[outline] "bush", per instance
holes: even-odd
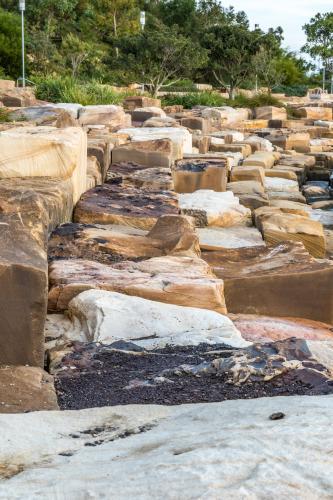
[[[8,111],[4,110],[5,109],[0,108],[0,123],[7,122],[11,121],[10,120],[8,115]]]
[[[222,96],[215,92],[194,92],[181,95],[174,95],[170,94],[162,98],[163,106],[183,105],[185,109],[190,109],[194,107],[199,105],[212,107],[225,106],[228,101]]]
[[[280,85],[282,86],[275,87],[273,91],[277,93],[283,93],[287,96],[292,96],[303,97],[307,95],[308,90],[308,86],[304,85],[300,85],[288,86]]]
[[[51,102],[76,103],[83,105],[114,104],[121,104],[126,96],[134,93],[131,92],[117,92],[109,85],[105,85],[94,81],[85,83],[81,83],[68,77],[62,78],[55,78],[49,77],[44,79],[39,80],[36,85],[36,97],[39,99]]]
[[[214,107],[226,106],[252,108],[264,106],[271,106],[282,107],[283,105],[278,99],[271,95],[262,93],[250,98],[243,95],[238,95],[232,100],[227,99],[216,92],[197,92],[195,93],[190,93],[183,95],[167,95],[162,100],[164,106],[177,105],[183,105],[185,109],[189,109],[199,105]]]

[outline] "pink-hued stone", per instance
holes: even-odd
[[[331,325],[306,319],[296,318],[283,318],[263,316],[239,314],[229,314],[230,319],[233,321],[236,327],[241,333],[244,339],[251,342],[263,342],[283,340],[292,337],[307,340],[333,340],[333,329]]]

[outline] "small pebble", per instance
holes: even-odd
[[[281,412],[276,412],[278,413],[274,413],[270,415],[269,419],[272,420],[279,420],[284,418],[285,416],[285,414]]]

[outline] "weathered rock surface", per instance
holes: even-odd
[[[116,147],[112,150],[112,159],[113,163],[129,162],[133,162],[146,167],[171,167],[175,159],[178,159],[182,155],[179,149],[175,148],[171,140],[167,139],[154,140],[136,141]]]
[[[117,226],[100,226],[71,223],[60,226],[54,231],[49,241],[48,254],[50,259],[69,259],[73,258],[88,259],[103,263],[111,263],[123,260],[139,260],[166,255],[200,256],[200,250],[197,236],[189,220],[185,216],[172,215],[160,217],[150,233],[141,235],[130,232],[130,227],[126,232]]]
[[[147,349],[161,348],[170,345],[197,345],[201,343],[215,344],[224,343],[234,347],[243,347],[247,344],[227,317],[213,311],[198,309],[191,307],[185,307],[148,300],[138,297],[132,297],[117,293],[100,290],[90,290],[80,294],[69,303],[69,314],[73,321],[79,323],[79,330],[88,342],[98,342],[109,344],[122,340],[134,343]]]
[[[91,106],[86,106],[79,109],[79,121],[80,125],[84,126],[93,125],[106,125],[113,131],[131,125],[131,119],[130,115],[126,114],[121,106],[111,105],[89,105]]]
[[[241,332],[243,337],[250,342],[267,342],[295,338],[321,343],[333,340],[333,331],[331,325],[315,321],[305,319],[264,316],[260,316],[252,314],[229,314],[229,316],[237,327]]]
[[[332,108],[325,107],[319,106],[321,107],[312,107],[308,106],[310,107],[301,107],[297,109],[294,111],[296,115],[300,118],[304,118],[314,120],[332,120]]]
[[[243,165],[246,166],[258,166],[262,167],[266,169],[272,168],[275,162],[275,158],[273,153],[264,151],[256,151],[258,152],[252,154],[247,158],[244,160]]]
[[[44,356],[44,339],[43,335],[47,303],[47,263],[46,246],[48,233],[60,223],[70,220],[73,208],[73,191],[71,182],[59,179],[31,178],[21,178],[17,179],[5,179],[0,181],[0,293],[0,319],[1,323],[0,340],[0,363],[6,364],[43,366]]]
[[[53,262],[50,266],[50,274],[49,311],[62,311],[67,309],[70,300],[85,290],[94,289],[100,289],[133,295],[152,300],[179,305],[214,310],[223,314],[226,313],[223,291],[223,281],[215,277],[207,263],[198,258],[166,256],[168,257],[159,257],[136,263],[127,261],[111,266],[85,260],[62,260]]]
[[[197,231],[199,238],[200,246],[202,250],[218,250],[221,248],[235,248],[265,246],[265,242],[263,240],[260,232],[256,228],[243,226],[236,226],[225,228],[198,228]]]
[[[261,231],[266,242],[271,245],[279,243],[283,241],[298,241],[302,242],[312,256],[319,258],[325,258],[326,244],[324,231],[321,223],[310,219],[306,217],[289,213],[277,213],[268,211],[267,213],[263,212],[256,216],[256,225]]]
[[[297,180],[291,180],[286,178],[282,178],[277,176],[278,177],[266,177],[264,183],[264,184],[266,191],[289,192],[299,192],[299,186]]]
[[[125,134],[129,135],[132,141],[148,141],[164,139],[170,139],[174,145],[175,150],[179,151],[179,155],[178,159],[181,159],[183,153],[192,153],[192,136],[190,132],[186,129],[181,127],[176,127],[154,128],[144,127],[146,128],[133,128],[123,129],[119,130],[119,133]]]
[[[179,194],[179,205],[183,214],[193,216],[196,220],[196,225],[199,227],[209,226],[228,227],[244,222],[245,224],[249,219],[251,214],[250,210],[239,204],[239,199],[231,192],[215,192],[211,190],[199,190],[189,194]]]
[[[64,129],[59,129],[52,127],[22,127],[0,132],[0,178],[27,177],[44,177],[70,179],[73,186],[73,202],[77,202],[81,195],[86,189],[87,157],[87,142],[86,135],[80,127],[71,127]]]
[[[53,377],[41,369],[36,367],[20,366],[0,366],[0,413],[18,413],[47,410],[58,410],[57,398],[54,387]],[[2,471],[0,466],[0,478]],[[236,327],[233,331],[237,332]]]
[[[30,496],[39,498],[62,497],[103,496],[107,490],[110,499],[146,498],[148,490],[150,498],[156,498],[231,497],[247,496],[261,499],[271,497],[294,497],[296,489],[298,498],[325,498],[333,486],[331,471],[332,432],[329,424],[333,415],[333,396],[303,397],[298,396],[181,406],[124,406],[78,411],[39,413],[24,415],[0,416],[1,424],[7,431],[1,435],[2,480],[0,484],[0,493],[5,499],[27,496],[27,483]],[[270,415],[279,413],[286,416],[281,420],[269,420]],[[207,467],[207,456],[211,459]]]
[[[134,227],[145,229],[151,229],[161,215],[176,215],[179,213],[177,196],[173,192],[167,191],[153,191],[138,189],[128,186],[124,187],[107,184],[104,184],[84,194],[75,209],[74,216],[74,222],[100,224],[111,224],[128,225]]]
[[[204,160],[198,159],[194,159],[192,160],[182,160],[177,162],[173,170],[173,178],[176,192],[181,193],[192,193],[195,191],[202,189],[210,189],[217,192],[221,192],[226,191],[228,168],[228,160],[226,159],[217,160],[211,159]]]
[[[265,169],[262,167],[250,166],[246,167],[245,165],[240,167],[233,167],[231,171],[230,180],[231,182],[244,181],[249,181],[260,182],[263,186],[265,183]]]
[[[212,268],[215,274],[224,281],[226,303],[229,313],[257,314],[272,316],[287,316],[311,319],[328,323],[333,323],[333,267],[331,261],[322,261],[312,258],[301,243],[285,242],[275,246],[265,248],[261,247],[230,249],[221,249],[217,251],[203,251],[202,257]]]
[[[266,106],[262,107],[259,107],[255,108],[255,115],[256,119],[273,120],[286,120],[287,118],[287,113],[285,108],[281,108],[272,106]]]

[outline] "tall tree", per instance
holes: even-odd
[[[19,75],[20,69],[20,47],[21,41],[20,18],[18,14],[8,12],[0,8],[0,69],[2,68],[1,72],[16,79]]]
[[[204,46],[209,49],[209,62],[208,69],[218,83],[227,88],[231,99],[234,97],[235,89],[252,76],[254,71],[253,60],[260,46],[258,36],[255,32],[249,31],[245,25],[234,24],[220,24],[211,26],[206,32],[203,40]]]
[[[180,34],[175,27],[168,27],[160,23],[154,29],[150,28],[139,34],[131,37],[127,37],[121,40],[120,45],[120,51],[121,55],[120,62],[122,65],[126,64],[132,70],[134,78],[142,80],[149,84],[153,95],[156,96],[162,86],[170,86],[176,83],[179,79],[188,77],[192,75],[194,70],[206,63],[207,51],[200,47],[199,43],[195,43],[190,39]]]

